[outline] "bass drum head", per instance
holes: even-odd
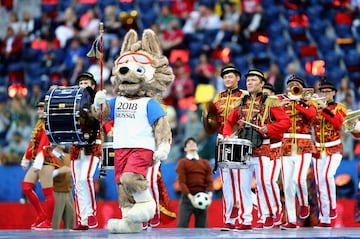
[[[65,144],[70,143],[78,145],[86,145],[94,143],[99,129],[99,122],[90,116],[92,101],[93,98],[88,89],[76,87],[56,87],[51,89],[46,93],[44,110],[45,126],[46,132],[51,143],[56,144]]]

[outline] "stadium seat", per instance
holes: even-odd
[[[296,26],[292,27],[289,27],[289,34],[292,40],[295,41],[308,41],[308,39],[306,33],[306,28],[302,26]]]
[[[350,53],[345,55],[344,56],[344,61],[346,68],[349,73],[353,72],[360,71],[360,54],[358,53]]]
[[[336,35],[339,38],[352,38],[353,36],[352,29],[351,25],[345,24],[338,24],[334,26]]]
[[[118,2],[118,6],[121,12],[122,11],[130,12],[130,11],[135,9],[135,0],[119,0]]]
[[[267,44],[265,44],[257,42],[254,42],[250,44],[250,54],[255,58],[262,58],[267,57]]]
[[[140,12],[144,12],[148,10],[148,9],[152,9],[154,8],[155,0],[140,0],[136,1],[138,2],[138,7]]]
[[[142,12],[140,17],[141,21],[142,29],[150,28],[151,27],[154,22],[155,24],[155,22],[157,18],[157,13],[153,10],[155,9],[149,9],[145,12]]]
[[[314,40],[314,41],[318,42],[322,37],[326,37],[326,35],[327,25],[325,21],[318,21],[311,24],[309,24],[308,31],[309,29],[310,38],[311,36]]]
[[[237,57],[232,57],[231,61],[236,67],[238,69],[241,71],[246,71],[249,67],[249,63],[247,57],[241,56],[235,56]]]
[[[341,80],[346,74],[347,73],[343,70],[339,69],[329,69],[331,70],[327,72],[327,76],[329,80],[330,81],[334,83],[335,83]]]
[[[327,54],[327,53],[335,51],[335,38],[330,38],[324,35],[323,35],[318,38],[317,44],[319,52],[323,55]]]
[[[271,41],[269,45],[270,45],[271,55],[279,57],[284,54],[287,54],[288,48],[288,42],[283,38],[279,38],[279,39],[275,41]]]
[[[268,28],[268,33],[269,41],[275,41],[279,39],[283,39],[284,37],[285,26],[281,23],[279,22],[275,22],[277,23],[272,23]]]
[[[328,51],[323,57],[323,58],[325,62],[325,69],[329,70],[337,68],[338,69],[340,69],[341,65],[341,56],[335,53],[337,52],[333,51]]]

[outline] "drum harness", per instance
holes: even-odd
[[[248,140],[252,142],[253,148],[257,148],[261,146],[263,142],[263,136],[256,130],[251,126],[247,124],[245,124],[240,131],[238,135],[239,140],[240,139],[244,139]],[[242,99],[241,103],[239,107],[239,117],[240,115],[244,118],[247,118],[246,117],[242,109],[245,104],[249,96],[250,95],[245,95]],[[259,112],[253,117],[251,118],[256,118],[256,121],[258,118],[258,114],[263,111],[262,110],[265,102],[268,96],[263,94],[261,97],[260,102]],[[213,171],[213,173],[216,173],[218,166],[218,162],[219,160],[217,156],[218,146],[219,145],[216,145],[215,150],[215,163]],[[238,129],[237,124],[235,127],[235,131],[239,130]]]

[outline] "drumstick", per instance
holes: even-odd
[[[263,129],[261,127],[252,123],[246,121],[242,119],[239,120],[244,123],[254,127],[258,129]]]

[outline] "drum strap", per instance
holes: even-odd
[[[238,135],[239,138],[246,139],[250,140],[253,144],[254,148],[260,147],[262,145],[263,139],[262,135],[254,128],[253,127],[248,125],[244,125],[241,129]],[[256,119],[257,122],[259,113],[263,111],[264,104],[267,98],[267,95],[262,94],[261,97],[259,110],[255,117],[251,117],[251,119]],[[246,105],[246,102],[249,96],[245,95],[242,100],[242,102],[239,107],[239,113],[243,117],[241,118],[246,119],[246,116],[243,110],[243,106]],[[250,123],[257,123],[251,120],[252,122]]]

